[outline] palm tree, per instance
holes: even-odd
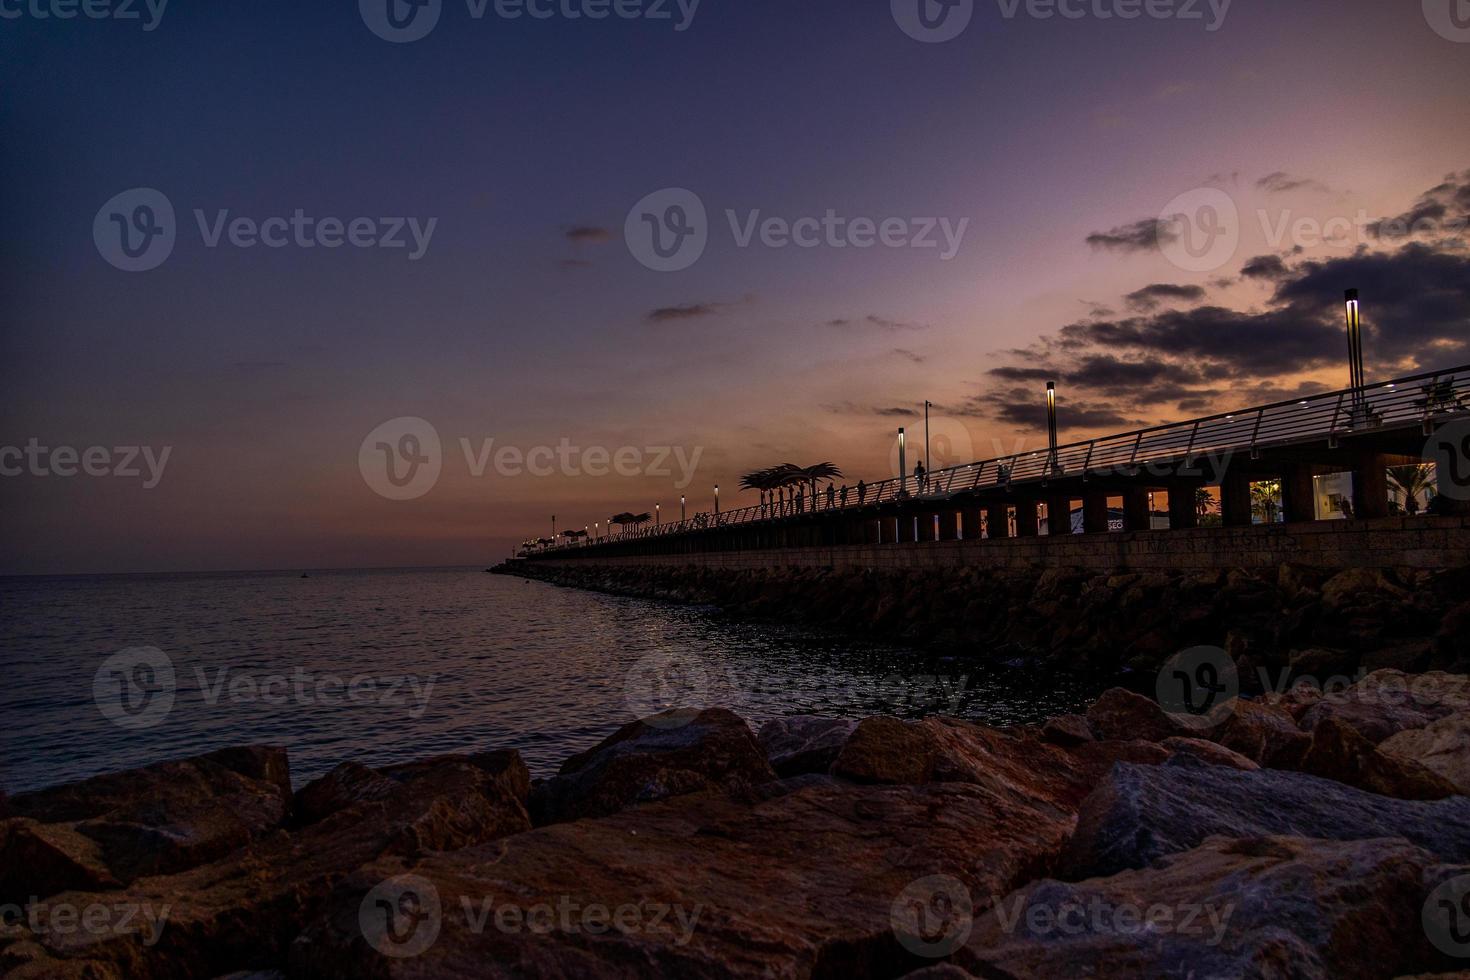
[[[1203,488],[1198,488],[1195,492],[1195,508],[1197,516],[1204,517],[1214,513],[1217,506],[1215,499],[1209,491]]]
[[[843,474],[839,467],[830,462],[823,462],[796,470],[803,482],[809,483],[814,502],[817,494],[817,484],[819,480],[830,480],[841,478]]]
[[[1421,509],[1419,499],[1420,495],[1432,495],[1434,491],[1434,483],[1431,473],[1431,467],[1427,464],[1409,464],[1387,468],[1387,475],[1393,485],[1392,489],[1404,496],[1403,508],[1411,516],[1417,515]]]

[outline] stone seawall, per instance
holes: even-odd
[[[1061,566],[1100,571],[1274,570],[1283,564],[1298,563],[1325,569],[1370,568],[1448,569],[1470,565],[1470,515],[1441,517],[1386,518],[1368,521],[1330,521],[1241,527],[910,543],[697,552],[682,554],[535,558],[534,564],[555,566],[593,560],[602,565],[667,566],[693,565],[734,570],[753,570],[780,567],[848,569],[880,569],[970,566],[1009,569]]]
[[[1348,564],[1346,551],[1330,550],[1336,560],[1313,564],[1274,560],[1288,552],[1277,529],[1215,538],[1241,546],[1214,552],[1254,560],[1236,567],[1195,568],[1199,553],[1181,549],[1182,568],[1101,568],[1078,564],[945,563],[942,557],[965,553],[951,544],[629,558],[517,562],[495,570],[557,584],[629,596],[717,606],[727,615],[812,626],[990,659],[1025,659],[1083,671],[1154,670],[1182,648],[1211,645],[1228,651],[1249,678],[1340,675],[1381,668],[1466,670],[1470,662],[1470,555],[1461,550],[1455,568],[1387,563],[1387,557],[1426,557],[1449,567],[1451,555],[1444,543],[1465,529],[1431,526],[1391,535],[1383,529],[1306,532],[1297,540],[1338,541],[1355,536],[1369,546],[1354,555],[1379,555],[1379,561]],[[1108,541],[1105,546],[1122,550],[1196,540],[1192,533],[1146,535],[1147,542]],[[989,553],[1039,545],[1035,542],[995,542]],[[891,562],[868,565],[866,555],[891,553]],[[1439,534],[1439,548],[1425,549],[1425,539]],[[984,541],[970,544],[970,554],[987,551]],[[927,555],[924,564],[908,563],[907,555]],[[1371,546],[1398,539],[1399,550]],[[1059,546],[1089,548],[1081,538]],[[1146,552],[1167,561],[1170,551]],[[844,550],[850,561],[830,560]]]

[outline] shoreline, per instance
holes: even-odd
[[[518,753],[490,748],[373,768],[347,762],[292,793],[286,750],[249,745],[0,799],[0,904],[20,911],[0,933],[0,964],[11,977],[163,978],[254,971],[260,978],[356,975],[412,978],[467,971],[486,976],[640,975],[901,977],[1054,976],[1082,956],[1112,976],[1156,976],[1185,958],[1208,976],[1269,970],[1290,947],[1295,977],[1389,978],[1464,965],[1435,903],[1470,877],[1470,676],[1381,670],[1343,692],[1299,687],[1284,695],[1230,699],[1205,714],[1179,713],[1121,688],[1107,690],[1083,713],[1003,729],[955,719],[783,717],[755,730],[724,708],[671,710],[626,725],[564,762],[554,777],[533,781]],[[60,910],[144,910],[125,926],[99,912],[87,928],[59,928]],[[1138,931],[1122,912],[1163,915],[1172,928]],[[1208,931],[1180,927],[1188,909],[1214,909]],[[1087,907],[1112,910],[1061,930],[1058,921]],[[628,911],[621,924],[602,924],[596,909]],[[1360,931],[1379,944],[1375,957],[1361,956]],[[1276,924],[1295,923],[1289,947]]]

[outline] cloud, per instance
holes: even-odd
[[[831,403],[822,406],[823,410],[835,414],[848,415],[905,418],[916,416],[920,413],[918,409],[893,406],[873,406],[861,405],[848,401],[843,402]]]
[[[1275,281],[1287,278],[1290,274],[1286,262],[1278,255],[1261,255],[1248,260],[1241,270],[1241,275],[1245,278],[1259,280]]]
[[[917,331],[928,329],[926,325],[892,319],[870,314],[859,319],[834,319],[827,321],[825,325],[829,327],[847,329],[874,328],[882,331],[895,333]]]
[[[960,407],[949,410],[949,414],[965,417],[983,418],[1031,431],[1044,430],[1047,426],[1046,400],[1033,389],[1011,388],[1002,391],[969,397]],[[1124,428],[1146,424],[1138,420],[1127,417],[1109,406],[1080,401],[1059,401],[1058,411],[1066,426],[1082,429],[1107,428]]]
[[[599,226],[584,225],[567,228],[564,233],[566,239],[578,245],[591,244],[601,244],[610,241],[613,237],[610,230]]]
[[[1453,239],[1457,236],[1463,241],[1467,226],[1470,226],[1470,169],[1461,173],[1448,175],[1442,183],[1422,194],[1409,210],[1393,218],[1382,219],[1367,225],[1368,234],[1379,239],[1402,240],[1418,234],[1445,235]]]
[[[894,355],[905,359],[917,364],[925,363],[927,358],[912,351],[902,348],[895,348],[890,352]]]
[[[1330,189],[1326,184],[1314,179],[1295,176],[1283,171],[1276,171],[1261,178],[1256,181],[1257,188],[1271,194],[1286,193],[1299,190],[1307,190],[1320,193],[1329,193]]]
[[[1163,283],[1155,283],[1130,293],[1125,298],[1131,308],[1144,311],[1156,309],[1165,303],[1175,301],[1198,302],[1205,298],[1206,292],[1204,288],[1196,285],[1179,285]]]
[[[1096,232],[1087,236],[1086,243],[1095,249],[1131,253],[1156,249],[1160,244],[1175,241],[1179,234],[1169,223],[1156,219],[1145,219],[1130,224],[1116,227],[1106,232]]]
[[[717,303],[694,303],[685,305],[658,308],[649,312],[646,317],[647,321],[654,323],[658,323],[701,318],[716,315],[729,304]]]

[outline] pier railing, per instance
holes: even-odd
[[[713,514],[703,513],[681,521],[637,528],[545,550],[567,550],[602,543],[638,540],[807,515],[857,509],[896,500],[941,500],[968,492],[1075,477],[1132,474],[1149,467],[1322,441],[1332,444],[1339,438],[1390,428],[1423,425],[1427,431],[1436,418],[1449,414],[1470,413],[1470,365],[1366,385],[1361,389],[1350,388],[1174,423],[1170,423],[1060,446],[1054,453],[1045,448],[955,466],[927,474],[922,486],[913,475],[893,477],[867,485],[861,495],[855,486],[848,486],[845,504],[839,495],[828,507],[824,491]]]

